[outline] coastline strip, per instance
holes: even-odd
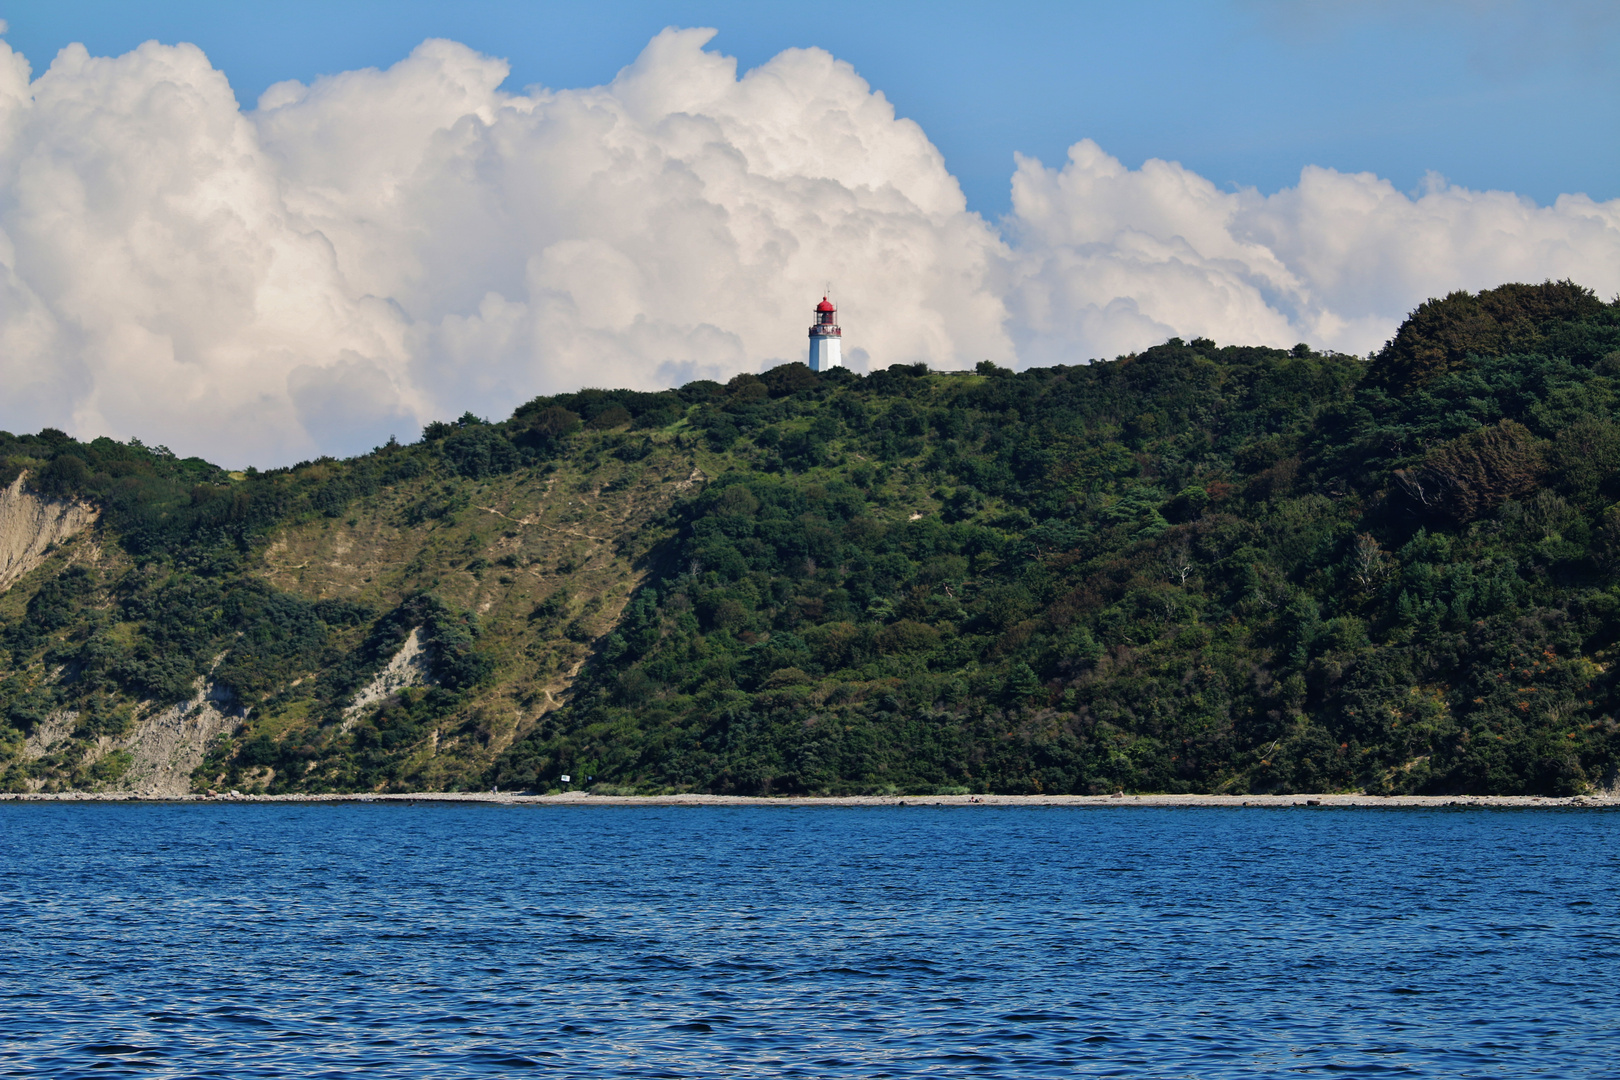
[[[264,803],[445,802],[522,806],[854,807],[1093,807],[1365,808],[1370,809],[1480,807],[1515,808],[1620,808],[1620,793],[1550,797],[1536,796],[1418,795],[1376,796],[1361,794],[1213,795],[1158,794],[1081,796],[1069,795],[956,795],[790,796],[772,797],[699,794],[647,795],[597,795],[581,792],[540,795],[492,792],[354,793],[261,795],[232,793],[175,797],[147,796],[126,792],[64,792],[56,793],[0,793],[0,802]]]

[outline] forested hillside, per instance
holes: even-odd
[[[1612,657],[1620,621],[1620,309],[1567,282],[1454,295],[1422,305],[1374,359],[1176,340],[1119,360],[1025,371],[814,373],[800,364],[657,394],[594,390],[531,401],[499,424],[469,416],[360,458],[233,474],[135,443],[0,434],[0,481],[100,508],[100,519],[0,595],[0,752],[8,789],[136,785],[146,727],[211,702],[223,718],[188,782],[282,791],[490,787],[555,790],[563,773],[596,790],[755,793],[909,792],[1304,791],[1569,793],[1612,782],[1620,756]],[[408,640],[425,649],[414,669],[396,657]]]

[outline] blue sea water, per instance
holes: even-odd
[[[35,1077],[442,1077],[552,1074],[604,1077],[1233,1077],[1359,1074],[1451,1077],[1620,1076],[1620,816],[1600,811],[1149,808],[639,808],[370,803],[221,805],[0,804],[0,1075]]]

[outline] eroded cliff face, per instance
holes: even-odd
[[[482,779],[494,758],[563,703],[586,661],[614,629],[672,527],[663,517],[677,498],[695,493],[706,479],[687,447],[616,436],[607,446],[634,451],[562,460],[479,480],[426,471],[265,530],[237,568],[203,573],[150,556],[139,565],[122,549],[117,517],[100,519],[108,535],[72,535],[97,522],[94,508],[45,501],[16,484],[4,490],[7,590],[0,593],[0,630],[19,629],[0,643],[0,741],[0,791],[90,790],[168,797],[211,788],[445,789]],[[325,692],[322,676],[360,651],[366,659],[338,698]],[[199,667],[189,693],[171,686],[152,692],[161,672]],[[384,618],[399,620],[397,644],[368,645]],[[487,672],[472,683],[464,673],[475,644]],[[205,674],[185,648],[213,657]],[[36,588],[57,586],[31,609]]]
[[[87,766],[97,788],[108,791],[126,791],[146,797],[177,798],[192,792],[192,774],[202,763],[210,743],[216,736],[230,736],[240,728],[248,713],[228,688],[199,679],[192,699],[162,708],[147,702],[148,714],[121,735],[76,739],[80,713],[70,710],[58,712],[36,727],[26,738],[21,755],[27,761],[53,758]],[[37,778],[26,785],[30,792],[47,787],[44,778]]]
[[[25,474],[20,476],[8,487],[0,490],[0,593],[43,562],[49,549],[94,524],[99,512],[88,504],[43,498],[24,489]]]

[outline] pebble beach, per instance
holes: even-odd
[[[264,795],[227,792],[181,796],[146,796],[128,792],[0,793],[0,802],[308,803],[423,802],[485,803],[537,807],[578,806],[809,807],[824,806],[859,807],[941,806],[964,807],[1210,807],[1251,808],[1325,807],[1370,809],[1472,807],[1557,808],[1620,808],[1620,793],[1606,792],[1565,797],[1521,796],[1377,796],[1361,794],[1228,795],[1165,794],[1077,796],[1071,795],[898,795],[756,797],[703,794],[638,795],[600,795],[583,792],[532,794],[517,792],[462,792],[299,794]]]

